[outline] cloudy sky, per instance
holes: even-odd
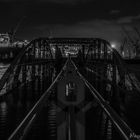
[[[124,26],[132,36],[136,33],[132,30],[135,25],[140,31],[140,2],[133,0],[74,0],[0,0],[0,13],[1,17],[0,22],[0,32],[3,33],[8,32],[10,29],[15,28],[17,23],[22,19],[23,19],[21,24],[16,33],[16,37],[23,39],[33,39],[37,37],[50,35],[54,37],[98,37],[112,41],[120,42],[125,35],[122,30],[121,26]]]

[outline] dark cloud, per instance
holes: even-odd
[[[35,30],[41,34],[43,34],[40,36],[48,36],[51,31],[51,35],[53,35],[55,37],[89,37],[100,37],[109,40],[115,40],[116,37],[116,40],[120,40],[121,37],[120,32],[121,28],[117,23],[116,25],[113,21],[105,20],[96,19],[96,20],[89,21],[85,22],[80,22],[74,25],[66,25],[62,24],[54,25],[46,25],[46,24],[34,27],[33,31],[34,30]]]
[[[119,18],[117,22],[120,23],[124,24],[125,23],[131,23],[135,21],[136,20],[140,20],[140,15],[136,15],[138,16],[128,16]]]
[[[43,2],[48,3],[48,2],[52,3],[65,4],[73,4],[82,3],[86,3],[92,1],[96,1],[94,0],[19,0],[21,1],[17,0],[0,0],[0,2],[7,2],[5,3],[10,2],[32,2],[37,3],[35,2],[39,3]]]
[[[62,4],[76,4],[79,3],[77,4],[82,3],[86,3],[92,1],[90,0],[47,0],[48,2],[52,2]],[[46,0],[41,0],[44,1]],[[95,0],[93,0],[93,1],[94,1]]]
[[[115,15],[120,13],[122,11],[118,10],[111,10],[110,13],[111,15]]]
[[[53,36],[66,37],[101,37],[110,40],[120,40],[121,36],[121,27],[120,29],[121,24],[125,24],[127,26],[134,24],[139,25],[140,4],[134,1],[123,0],[0,0],[0,9],[1,17],[0,28],[0,32],[6,32],[10,29],[15,27],[18,21],[24,16],[26,16],[19,29],[16,35],[22,38],[33,38],[41,36],[48,36],[51,29]]]

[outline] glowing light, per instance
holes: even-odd
[[[55,52],[57,50],[53,47],[52,46],[52,51]]]
[[[111,46],[112,48],[116,48],[116,44],[114,43],[112,43]]]

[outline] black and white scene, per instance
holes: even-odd
[[[0,140],[140,140],[140,1],[136,0],[0,0]]]

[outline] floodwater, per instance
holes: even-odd
[[[36,92],[33,94],[30,93],[32,93],[31,90],[28,91],[25,96],[23,96],[25,93],[26,92],[21,89],[20,88],[17,92],[20,90],[20,93],[16,100],[14,94],[13,95],[9,94],[5,99],[0,100],[0,140],[6,140],[23,119],[27,114],[41,95],[36,89]],[[139,95],[132,96],[134,97],[132,98],[130,94],[127,100],[130,100],[126,107],[126,114],[128,117],[128,123],[131,127],[136,133],[137,134],[139,134],[140,122],[139,118],[140,118],[139,108],[140,104],[140,99]],[[1,62],[0,67],[0,79],[8,67],[10,65],[8,64],[2,64]],[[139,84],[138,80],[132,72],[131,76],[138,86],[139,88]],[[91,118],[87,120],[91,120],[93,118],[92,116],[96,117],[94,112],[90,113],[90,109],[89,111],[89,115]],[[49,114],[53,113],[53,110],[50,110]],[[94,127],[93,126],[90,122],[90,127]],[[36,82],[36,88],[38,83],[39,82]],[[54,130],[51,133],[51,135],[55,137],[52,133]],[[91,122],[96,123],[94,120]],[[42,126],[45,127],[47,126]],[[14,92],[16,93],[16,91]],[[29,92],[30,94],[28,94]],[[28,99],[27,97],[28,95]]]
[[[41,95],[38,91],[37,87],[38,83],[38,81],[36,81],[35,84],[36,90],[35,88],[34,93],[33,95],[32,87],[30,86],[28,91],[24,92],[26,91],[22,90],[22,86],[18,89],[12,92],[12,94],[9,94],[3,98],[0,98],[0,140],[7,140],[8,138],[11,134],[16,128],[27,114],[33,106],[38,99],[39,99]],[[2,76],[6,70],[8,68],[9,64],[3,65],[5,64],[0,64],[0,77],[2,77]],[[20,94],[17,94],[18,93]]]
[[[16,128],[27,114],[30,110],[35,104],[39,98],[40,98],[41,94],[37,88],[36,87],[36,90],[32,90],[32,86],[28,86],[28,90],[25,91],[25,87],[24,90],[22,86],[18,89],[11,92],[13,93],[8,94],[4,99],[1,99],[0,104],[0,140],[6,140],[10,135]],[[36,80],[35,85],[37,87],[38,83]],[[44,92],[43,90],[42,94]]]

